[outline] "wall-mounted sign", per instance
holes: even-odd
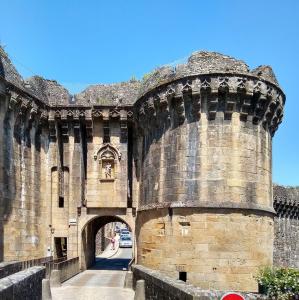
[[[71,226],[72,225],[76,225],[77,223],[77,219],[73,218],[72,218],[70,219],[69,220],[69,225]]]

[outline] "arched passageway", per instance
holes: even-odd
[[[99,268],[99,263],[95,267],[96,259],[96,246],[95,242],[96,236],[98,232],[101,228],[109,223],[118,222],[126,224],[130,231],[132,232],[130,225],[125,221],[119,217],[115,216],[100,216],[92,219],[86,224],[82,230],[82,234],[81,241],[82,239],[81,258],[81,269],[84,270],[93,267]],[[103,261],[104,265],[106,265],[102,267],[109,269],[108,265],[113,263],[117,265],[118,261]],[[111,266],[111,267],[112,269],[115,267]]]

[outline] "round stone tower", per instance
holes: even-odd
[[[257,284],[254,277],[259,267],[272,264],[273,250],[273,222],[271,152],[272,138],[282,119],[285,98],[270,67],[262,66],[250,71],[246,63],[218,53],[197,52],[190,56],[186,64],[179,65],[175,68],[163,67],[150,74],[144,82],[142,94],[135,105],[135,109],[139,134],[137,138],[135,158],[138,162],[137,173],[139,181],[139,204],[136,227],[137,251],[137,263],[160,271],[176,278],[187,279],[188,282],[203,288],[257,291]]]

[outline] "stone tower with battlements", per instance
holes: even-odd
[[[282,118],[285,98],[270,67],[266,66],[250,71],[244,62],[216,53],[198,52],[191,55],[187,63],[174,69],[163,69],[152,74],[142,95],[134,105],[139,135],[137,140],[139,169],[139,203],[136,227],[138,262],[153,269],[158,269],[172,276],[178,277],[180,272],[185,272],[188,281],[203,288],[246,290],[256,290],[257,286],[254,275],[260,266],[272,264],[273,240],[272,166],[271,160],[272,154],[271,150],[272,138]]]
[[[243,62],[221,54],[210,52],[194,52],[186,63],[172,67],[158,68],[139,81],[135,80],[114,84],[102,84],[91,86],[77,95],[70,95],[68,91],[54,80],[47,80],[37,76],[24,80],[13,66],[4,50],[0,49],[0,260],[20,260],[51,255],[58,257],[62,250],[70,257],[80,256],[81,269],[88,268],[94,261],[96,232],[108,222],[125,222],[135,235],[135,262],[160,271],[175,278],[184,278],[190,283],[207,288],[257,291],[257,285],[254,276],[260,266],[271,265],[273,260],[274,216],[272,189],[271,150],[272,138],[282,119],[285,98],[270,67],[262,66],[252,70]],[[275,252],[277,262],[280,255]]]

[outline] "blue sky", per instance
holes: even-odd
[[[205,50],[221,52],[244,60],[252,68],[262,64],[268,64],[272,66],[287,97],[284,120],[273,140],[273,181],[285,185],[299,185],[299,121],[298,77],[299,63],[299,0],[256,0],[246,1],[234,0],[186,1],[170,0],[117,0],[113,1],[89,0],[43,0],[11,0],[1,2],[1,17],[0,40],[9,54],[20,73],[25,77],[37,74],[49,79],[55,79],[69,88],[71,92],[75,93],[92,83],[109,83],[127,80],[133,77],[140,78],[157,66],[170,63],[185,58],[195,50]]]

